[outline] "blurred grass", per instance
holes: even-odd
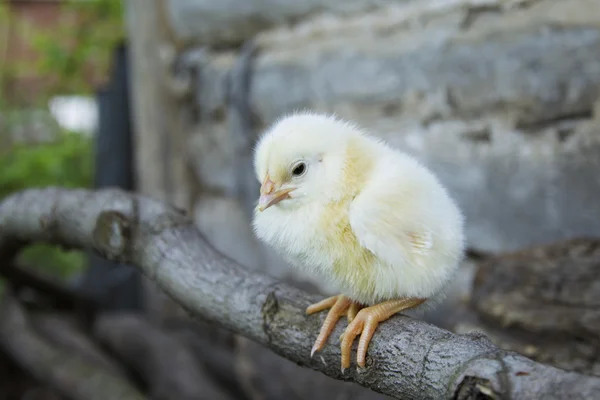
[[[34,187],[61,186],[71,188],[81,187],[88,188],[92,186],[93,176],[93,139],[79,133],[62,131],[53,142],[34,144],[15,144],[7,151],[0,153],[0,200],[14,192]],[[37,244],[29,247],[20,254],[19,260],[41,270],[45,273],[65,279],[82,270],[86,267],[87,260],[85,253],[78,251],[64,251],[53,246]]]

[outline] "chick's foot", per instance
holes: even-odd
[[[350,362],[352,346],[356,336],[360,335],[359,343],[357,351],[357,364],[364,368],[366,364],[366,355],[369,343],[378,325],[395,314],[423,303],[427,299],[406,298],[387,301],[368,307],[361,309],[355,316],[342,335],[341,351],[342,365],[342,372],[350,366]]]
[[[322,349],[333,330],[338,320],[346,314],[349,320],[355,316],[359,309],[359,305],[343,295],[332,296],[317,303],[310,305],[305,312],[309,315],[329,309],[327,316],[322,326],[319,334],[311,350],[311,357],[318,351]]]
[[[358,313],[363,307],[360,303],[353,301],[348,308],[347,316],[348,322],[349,323],[351,323]]]

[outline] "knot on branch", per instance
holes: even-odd
[[[113,210],[101,212],[98,216],[94,228],[92,237],[96,250],[103,256],[112,261],[124,262],[130,258],[128,250],[130,246],[132,235],[132,228],[131,221],[123,214]]]
[[[56,227],[56,222],[54,216],[55,215],[42,215],[39,220],[41,229],[45,231],[47,230],[51,230]]]
[[[53,204],[49,213],[43,214],[39,217],[39,221],[40,227],[43,233],[48,236],[56,236],[57,232],[59,228],[58,215],[58,204]]]
[[[454,398],[456,400],[494,400],[499,399],[502,397],[493,390],[491,383],[489,380],[473,376],[465,376],[456,391]]]
[[[267,296],[263,305],[261,309],[261,313],[263,318],[263,330],[270,344],[272,338],[270,333],[271,329],[270,326],[273,320],[275,315],[279,309],[279,304],[276,296],[274,291],[271,291]]]

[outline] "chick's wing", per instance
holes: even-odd
[[[419,264],[428,254],[434,246],[434,237],[433,232],[427,225],[427,221],[430,216],[427,199],[423,197],[426,193],[426,188],[420,186],[418,182],[405,182],[393,186],[389,184],[372,185],[355,198],[350,208],[349,218],[352,229],[362,246],[368,249],[384,262],[393,265],[406,262]]]

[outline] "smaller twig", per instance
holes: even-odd
[[[24,310],[18,302],[12,295],[11,290],[7,289],[3,298],[0,310],[0,347],[8,354],[23,368],[28,371],[40,381],[51,386],[67,398],[75,400],[103,400],[108,399],[123,400],[144,399],[145,397],[134,388],[124,379],[102,368],[88,362],[78,355],[61,349],[47,342],[30,328],[30,324]]]
[[[28,287],[53,300],[53,307],[63,309],[71,309],[83,306],[90,308],[96,308],[96,304],[94,300],[81,293],[65,286],[58,281],[50,277],[35,271],[31,268],[13,263],[10,263],[3,268],[0,268],[0,276],[7,280],[13,286],[18,290],[22,287]]]
[[[236,335],[213,324],[200,320],[193,320],[178,318],[174,318],[165,321],[162,327],[172,336],[186,345],[194,353],[196,358],[203,366],[206,373],[213,381],[226,390],[234,399],[244,399],[248,397],[239,381],[239,376],[236,371],[237,367],[236,353],[237,349],[237,340]]]
[[[230,396],[210,378],[198,363],[194,356],[194,352],[181,340],[133,314],[104,315],[97,319],[95,333],[99,340],[139,374],[148,387],[148,391],[153,398],[170,398],[182,400],[203,398],[218,400],[229,400]]]
[[[122,367],[119,363],[105,353],[102,348],[96,343],[83,331],[79,327],[74,319],[66,315],[45,312],[43,313],[29,313],[31,326],[35,332],[41,334],[46,341],[67,351],[76,353],[89,362],[115,374],[121,376],[125,376],[127,372]]]

